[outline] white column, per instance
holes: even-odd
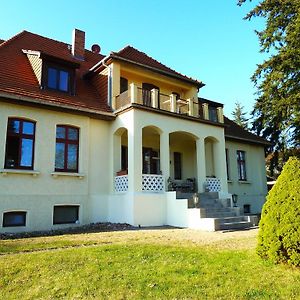
[[[176,96],[175,94],[171,94],[170,97],[170,106],[171,112],[176,112],[177,106]]]
[[[223,123],[224,123],[223,108],[221,107],[219,107],[217,108],[218,122]]]
[[[152,89],[151,92],[151,104],[153,108],[158,108],[158,90],[156,89]]]
[[[204,184],[206,181],[206,170],[205,151],[205,147],[204,138],[200,137],[200,138],[196,140],[196,147],[197,167],[197,180],[198,192],[204,192]]]
[[[130,97],[131,103],[137,103],[137,86],[133,83],[131,83],[130,86]]]
[[[160,166],[162,173],[162,175],[165,181],[165,188],[167,191],[168,181],[167,183],[169,176],[170,178],[170,158],[169,139],[169,133],[167,132],[162,132],[160,135]]]
[[[129,184],[128,188],[129,192],[141,192],[142,172],[142,130],[140,126],[135,126],[134,117],[133,115],[133,119],[128,130],[128,184]]]
[[[189,116],[194,116],[194,104],[193,99],[187,99],[188,103],[189,111]]]
[[[227,178],[226,163],[225,144],[224,140],[222,141],[216,142],[213,144],[214,150],[214,161],[215,173],[216,177],[220,179],[221,183],[221,191],[226,193],[228,190]]]
[[[209,114],[208,105],[207,103],[203,103],[202,105],[203,109],[203,117],[205,120],[209,120]]]

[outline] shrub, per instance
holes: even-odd
[[[285,165],[281,174],[278,178],[275,184],[267,196],[267,199],[263,207],[261,220],[259,224],[259,230],[257,251],[258,255],[263,258],[271,260],[276,263],[284,262],[296,266],[300,266],[300,160],[295,157],[291,157]]]

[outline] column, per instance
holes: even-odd
[[[130,86],[130,99],[131,103],[137,103],[137,86],[133,83],[131,83]]]
[[[204,138],[200,137],[200,138],[196,140],[196,147],[197,167],[197,180],[198,192],[204,192],[204,184],[206,181],[206,170],[205,151],[205,147]]]
[[[218,122],[223,123],[224,123],[223,108],[221,107],[219,107],[217,108]]]
[[[208,105],[207,103],[203,103],[202,105],[203,109],[203,117],[205,120],[209,120],[209,114]]]
[[[189,111],[189,116],[194,116],[194,103],[193,99],[187,99],[188,103]]]
[[[158,90],[156,89],[152,89],[151,92],[151,104],[153,108],[158,108]]]
[[[221,191],[227,193],[228,191],[227,177],[226,164],[225,144],[224,139],[223,140],[223,141],[214,142],[213,146],[214,148],[214,159],[215,173],[216,177],[220,179],[221,183]]]
[[[176,96],[175,94],[171,94],[170,97],[170,106],[171,112],[176,112],[177,110],[177,101]]]
[[[128,184],[129,184],[128,188],[129,192],[141,192],[142,174],[142,128],[136,124],[133,114],[131,121],[130,127],[128,129]]]
[[[165,189],[167,192],[168,183],[168,179],[170,176],[170,158],[169,139],[169,133],[167,132],[162,132],[160,135],[160,166],[164,180],[165,184]]]

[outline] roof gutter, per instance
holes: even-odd
[[[102,116],[112,120],[116,118],[115,117],[114,113],[109,112],[105,112],[93,109],[86,108],[68,105],[66,104],[61,104],[45,101],[38,99],[34,99],[29,97],[18,95],[0,92],[0,100],[2,96],[2,98],[14,100],[19,101],[23,101],[29,103],[41,105],[45,106],[49,106],[54,108],[58,108],[68,110],[79,112],[88,113],[88,114],[97,115],[98,117]]]

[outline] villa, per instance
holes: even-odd
[[[85,49],[85,32],[74,29],[71,45],[24,31],[5,41],[0,41],[0,232],[14,232],[55,229],[97,222],[125,222],[135,226],[154,226],[167,225],[212,230],[249,227],[256,223],[254,215],[260,213],[267,191],[264,148],[269,142],[246,131],[223,115],[223,104],[199,97],[204,83],[179,73],[131,46],[104,56],[96,43],[90,51]]]

